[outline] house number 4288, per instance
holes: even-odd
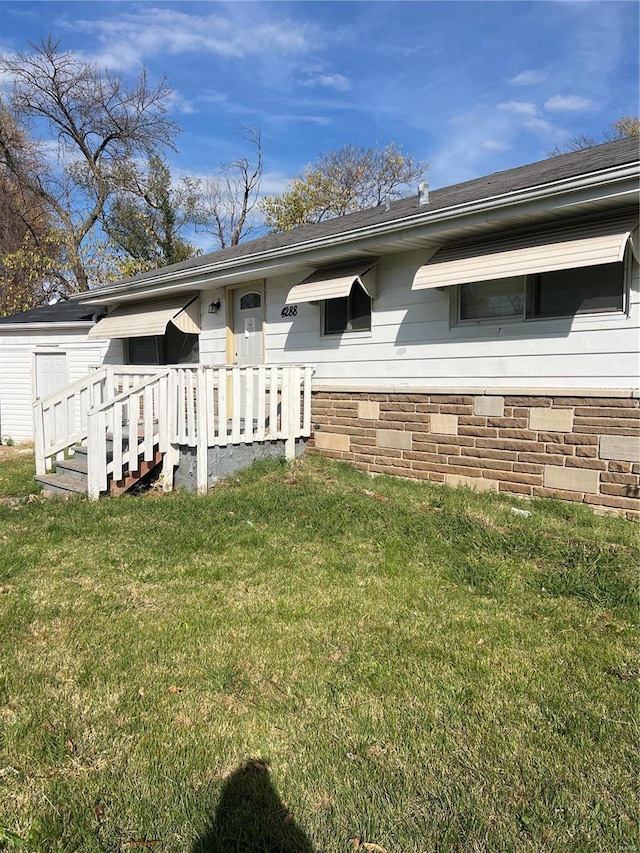
[[[285,306],[281,312],[281,317],[293,317],[297,316],[297,305],[293,305],[289,306]]]

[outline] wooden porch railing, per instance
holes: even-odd
[[[33,405],[35,458],[36,474],[44,474],[52,465],[56,458],[61,458],[76,445],[87,440],[88,412],[137,383],[156,374],[161,368],[142,366],[104,366],[47,398],[37,399]]]
[[[44,473],[57,457],[86,440],[87,446],[89,496],[94,499],[107,489],[109,480],[120,481],[124,472],[138,472],[142,462],[151,462],[158,450],[164,457],[165,488],[172,488],[173,466],[177,464],[180,446],[195,447],[197,452],[196,482],[199,493],[207,490],[207,452],[210,447],[278,440],[285,440],[285,457],[294,459],[296,438],[311,435],[311,386],[313,367],[305,365],[241,366],[194,366],[158,367],[104,367],[55,395],[34,404],[36,473]]]
[[[179,367],[172,371],[168,394],[171,442],[175,444],[197,448],[197,487],[199,492],[207,492],[207,448],[285,439],[285,454],[287,459],[294,459],[296,438],[311,435],[311,386],[313,367],[306,365],[271,365],[267,366],[207,366]]]
[[[169,445],[167,410],[167,387],[171,370],[168,368],[142,381],[90,410],[87,415],[88,428],[87,445],[88,478],[87,482],[89,498],[96,499],[108,488],[109,474],[116,483],[123,479],[123,471],[133,475],[140,470],[142,460],[149,463],[154,459],[156,448],[163,454],[167,452]]]

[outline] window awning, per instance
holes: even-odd
[[[303,302],[315,302],[323,300],[345,297],[349,295],[354,284],[358,283],[372,299],[377,297],[377,277],[365,275],[371,271],[376,261],[361,262],[356,264],[332,269],[317,270],[299,284],[294,286],[289,292],[285,302],[288,305]]]
[[[174,297],[118,306],[107,316],[99,321],[89,332],[89,339],[145,337],[164,334],[169,323],[173,323],[178,329],[187,334],[196,334],[200,332],[199,300],[197,296],[192,295],[187,297]]]
[[[412,285],[412,290],[439,288],[475,282],[508,278],[557,270],[594,266],[623,261],[626,245],[638,220],[618,219],[540,232],[536,235],[522,235],[518,237],[441,248],[428,263],[418,269]]]

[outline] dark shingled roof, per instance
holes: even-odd
[[[191,270],[224,261],[248,259],[253,255],[332,236],[378,224],[390,223],[404,218],[475,202],[582,175],[635,162],[640,158],[638,138],[631,137],[499,172],[430,192],[428,205],[419,205],[417,195],[393,202],[387,211],[384,205],[310,225],[298,227],[292,231],[268,234],[260,238],[186,260],[159,270],[153,270],[130,279],[126,283],[136,284],[166,273]]]
[[[100,306],[92,305],[88,306],[78,302],[68,302],[62,301],[55,304],[41,307],[6,317],[0,318],[0,325],[11,324],[40,323],[62,323],[87,322],[91,321],[95,313],[100,310]]]

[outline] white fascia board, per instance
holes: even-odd
[[[373,236],[391,235],[408,227],[412,228],[498,209],[531,203],[585,190],[602,189],[630,179],[637,179],[640,174],[640,164],[627,164],[619,167],[539,185],[433,211],[426,204],[424,214],[411,214],[398,219],[338,233],[329,238],[320,237],[293,245],[271,249],[238,259],[231,258],[227,260],[199,267],[195,270],[178,270],[171,273],[165,273],[139,283],[119,284],[99,289],[100,296],[86,302],[98,301],[119,300],[119,293],[145,293],[149,287],[152,293],[158,293],[160,285],[186,287],[188,277],[195,274],[200,278],[207,275],[213,287],[224,270],[250,270],[252,265],[284,257],[296,256],[311,250],[353,242]],[[628,188],[625,194],[638,193],[636,184]],[[84,294],[73,294],[69,300],[81,300]],[[189,285],[193,287],[193,281],[189,280]]]

